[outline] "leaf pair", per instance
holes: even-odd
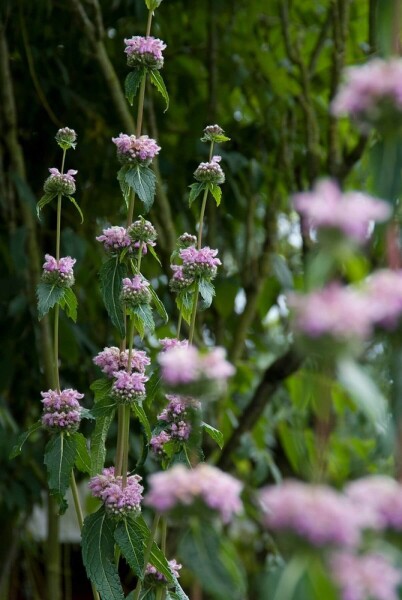
[[[128,101],[131,106],[133,105],[135,95],[136,95],[141,84],[146,75],[149,74],[151,83],[155,86],[157,90],[162,96],[165,101],[166,108],[164,112],[168,111],[169,103],[169,96],[163,79],[159,71],[145,68],[146,67],[138,67],[128,74],[125,81],[125,94]]]
[[[57,191],[56,193],[46,194],[39,200],[36,206],[37,216],[39,220],[41,211],[41,210],[57,196],[58,196]],[[71,196],[66,196],[72,203],[75,207],[79,214],[81,218],[81,224],[85,221],[81,209],[75,199]]]
[[[136,164],[138,165],[124,165],[118,172],[117,176],[123,196],[128,207],[129,204],[129,199],[131,190],[137,195],[144,205],[145,212],[149,211],[153,203],[156,189],[156,177],[153,171],[147,166]]]
[[[189,207],[201,193],[202,191],[207,190],[211,193],[215,200],[218,207],[221,201],[222,193],[221,189],[219,185],[213,183],[203,182],[197,182],[190,185]]]

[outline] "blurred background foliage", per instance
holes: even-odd
[[[331,174],[350,187],[368,186],[366,149],[373,142],[330,115],[329,106],[345,65],[362,63],[376,52],[375,24],[381,22],[376,1],[256,0],[165,0],[157,13],[151,33],[167,42],[163,74],[171,99],[168,113],[153,89],[146,94],[145,130],[162,145],[157,169],[160,183],[151,218],[159,233],[158,248],[164,269],[147,260],[144,274],[152,280],[172,317],[169,325],[159,325],[156,337],[145,341],[155,356],[158,336],[174,335],[177,312],[168,288],[169,259],[176,237],[184,231],[194,233],[198,206],[188,207],[188,190],[196,165],[207,157],[207,148],[198,140],[206,124],[219,123],[232,140],[221,148],[226,179],[221,208],[208,203],[205,241],[218,250],[224,264],[217,281],[217,294],[212,308],[199,318],[198,342],[223,344],[238,368],[227,396],[205,418],[223,431],[226,443],[220,456],[206,443],[205,454],[223,468],[232,471],[254,488],[287,475],[328,481],[338,485],[352,476],[388,467],[389,446],[378,442],[375,425],[331,374],[317,373],[314,364],[293,352],[284,295],[290,288],[302,289],[304,264],[311,242],[301,236],[298,218],[289,202],[290,193],[309,188],[317,177]],[[64,125],[78,131],[78,149],[69,153],[67,168],[78,168],[76,197],[86,218],[82,226],[72,205],[63,208],[62,253],[77,257],[76,290],[80,303],[77,325],[61,321],[61,375],[64,385],[86,392],[86,406],[91,406],[90,383],[98,377],[91,356],[118,340],[102,305],[97,276],[104,254],[94,238],[106,224],[123,225],[125,212],[116,178],[117,163],[111,137],[132,131],[134,123],[121,90],[127,71],[122,39],[145,32],[146,8],[142,0],[2,0],[0,11],[1,60],[0,145],[1,274],[0,451],[3,467],[0,476],[1,528],[9,542],[0,551],[0,598],[42,598],[42,551],[24,531],[34,503],[40,501],[44,486],[42,433],[33,438],[17,461],[6,461],[16,435],[36,420],[41,412],[40,391],[46,388],[46,347],[50,326],[37,320],[34,291],[43,255],[54,248],[55,209],[47,206],[39,224],[34,213],[49,167],[60,167],[61,157],[53,136]],[[258,524],[249,519],[237,534],[242,559],[252,581],[249,598],[265,598],[265,577],[272,540],[258,532]],[[336,426],[323,441],[330,450],[324,454],[317,431],[317,399],[324,395],[332,399],[338,417]],[[384,347],[367,366],[385,393],[388,385],[387,357]],[[349,268],[363,274],[382,261],[381,248],[377,246]],[[22,572],[27,582],[23,590],[18,582]],[[133,433],[133,454],[138,451]]]

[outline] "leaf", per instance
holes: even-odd
[[[142,577],[144,568],[144,555],[143,532],[136,524],[136,520],[128,518],[119,523],[114,533],[115,540],[123,555],[130,567],[138,577]]]
[[[208,424],[204,422],[201,423],[201,424],[203,428],[208,434],[218,445],[220,449],[222,449],[224,444],[224,440],[223,433],[217,429]]]
[[[153,11],[161,5],[162,0],[145,0],[146,5],[148,9],[148,10]]]
[[[68,317],[72,319],[75,323],[77,319],[77,309],[78,303],[77,298],[75,294],[71,288],[66,288],[64,296],[59,303],[61,307],[66,313]]]
[[[161,94],[165,101],[166,107],[164,112],[168,111],[169,105],[169,96],[163,79],[159,71],[155,70],[149,70],[151,83],[155,86],[160,94]]]
[[[58,286],[54,284],[44,283],[39,283],[37,286],[36,291],[38,302],[38,317],[40,321],[57,303],[61,303],[65,295],[66,289]]]
[[[16,457],[21,454],[23,446],[32,433],[38,430],[42,425],[41,421],[37,421],[29,427],[27,431],[24,432],[19,435],[16,442],[11,451],[9,455],[10,460]]]
[[[111,379],[101,378],[96,380],[90,385],[90,389],[94,392],[95,399],[95,403],[99,401],[103,398],[109,395],[111,389],[113,385],[113,380]]]
[[[190,190],[189,203],[189,207],[193,203],[200,194],[207,186],[207,184],[203,182],[196,182],[198,183],[194,183],[189,186],[191,191]]]
[[[106,417],[113,413],[116,409],[116,401],[107,396],[105,396],[95,404],[91,411],[92,416],[96,418],[101,417]]]
[[[173,583],[174,579],[167,560],[163,553],[154,541],[151,551],[149,561],[159,572],[163,574],[169,583]],[[145,549],[149,540],[151,533],[142,515],[139,515],[135,520],[135,524],[141,532],[143,537],[143,544]]]
[[[125,338],[125,322],[123,308],[120,299],[123,278],[127,276],[127,268],[125,264],[119,263],[118,257],[112,257],[102,264],[100,271],[100,280],[102,296],[106,309],[113,324],[117,328],[121,338]]]
[[[87,474],[91,474],[91,461],[89,453],[87,446],[87,441],[83,434],[76,432],[71,436],[75,438],[76,448],[75,466],[82,472]]]
[[[130,405],[134,414],[139,420],[144,430],[148,442],[148,444],[152,436],[152,434],[149,422],[143,407],[140,403],[135,402]]]
[[[219,185],[211,183],[209,183],[208,188],[215,200],[216,201],[216,205],[219,206],[221,202],[222,192],[222,191]]]
[[[130,105],[133,106],[133,101],[139,87],[143,78],[146,74],[145,68],[136,68],[128,74],[125,80],[125,95]]]
[[[81,209],[76,201],[72,196],[68,196],[69,201],[70,200],[77,210],[81,218],[81,225],[84,221],[84,217],[82,212]]]
[[[85,519],[82,531],[82,551],[83,561],[89,578],[93,583],[101,596],[102,600],[124,600],[124,596],[117,568],[114,562],[114,522],[107,518],[103,506],[95,513],[90,515]]]
[[[189,324],[190,324],[193,305],[194,298],[194,294],[191,292],[185,291],[177,294],[176,299],[176,304],[181,314],[183,319]]]
[[[107,434],[114,417],[115,411],[107,416],[97,418],[94,430],[91,437],[90,453],[91,461],[91,477],[101,472],[104,466],[106,452],[105,441],[106,443]]]
[[[153,171],[148,167],[137,165],[126,170],[125,177],[125,181],[130,188],[137,194],[139,198],[144,204],[145,211],[148,212],[152,205],[154,200],[156,184],[156,177]]]
[[[75,462],[77,450],[77,445],[76,438],[63,432],[53,436],[47,444],[45,450],[44,462],[47,468],[49,490],[51,495],[54,495],[59,503],[61,510],[67,508],[67,504],[62,505],[64,497],[69,485],[71,473]]]
[[[40,219],[40,213],[44,206],[51,202],[57,195],[57,193],[54,193],[50,194],[45,194],[38,202],[36,206],[36,210],[38,219]]]
[[[123,165],[117,174],[117,179],[118,179],[122,194],[126,204],[126,205],[128,209],[129,204],[130,194],[130,187],[127,183],[125,177],[126,179],[126,175],[127,171],[131,168],[127,165]]]
[[[157,254],[152,246],[149,246],[147,247],[150,253],[156,260],[160,266],[162,266],[161,262]]]
[[[151,294],[156,310],[161,317],[163,319],[165,323],[167,323],[169,318],[164,306],[162,302],[159,298],[152,286],[148,288]]]
[[[155,330],[155,325],[154,320],[152,314],[152,310],[149,304],[141,304],[137,306],[129,308],[129,312],[132,316],[134,320],[134,324],[141,338],[143,338],[145,334],[145,330],[148,329],[151,334]]]
[[[171,592],[170,593],[172,600],[189,600],[189,598],[182,588],[179,582],[178,581],[177,577],[173,576],[174,582],[176,587],[175,588],[175,593]]]
[[[160,388],[161,378],[159,371],[158,370],[153,372],[148,381],[146,385],[146,405],[152,405],[156,395],[159,391]]]
[[[213,298],[215,294],[215,290],[213,285],[207,280],[203,278],[201,278],[198,283],[199,292],[203,300],[203,308],[207,308],[211,306]]]

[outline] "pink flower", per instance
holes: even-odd
[[[163,583],[167,583],[165,576],[161,573],[152,565],[149,562],[145,570],[145,575],[151,577],[158,582]],[[182,565],[178,563],[175,559],[171,559],[173,560],[168,561],[170,569],[175,578],[179,578],[180,574],[179,572],[182,567]]]
[[[123,40],[126,45],[125,52],[127,55],[127,64],[132,67],[145,66],[151,69],[161,69],[163,66],[164,60],[162,52],[166,48],[166,44],[160,39],[149,36],[145,37],[141,36],[133,36],[135,37]]]
[[[114,372],[122,370],[127,370],[129,351],[127,350],[121,352],[119,348],[115,347],[107,347],[93,358],[93,362],[109,377],[113,377]],[[131,370],[134,370],[143,373],[146,367],[150,365],[150,360],[144,351],[133,349],[131,357]]]
[[[194,173],[194,176],[197,181],[211,183],[218,185],[224,183],[225,179],[225,175],[219,163],[221,162],[221,156],[213,156],[210,162],[201,162]]]
[[[188,340],[180,340],[176,338],[164,338],[159,340],[159,341],[162,346],[162,351],[170,350],[171,348],[178,347],[187,347],[188,345]]]
[[[163,453],[163,448],[164,444],[165,444],[171,440],[171,438],[168,432],[164,431],[162,431],[157,435],[152,437],[150,441],[150,445],[152,449],[153,452],[158,455],[162,455]]]
[[[102,474],[92,477],[89,483],[89,487],[93,495],[103,501],[107,512],[119,518],[123,518],[133,513],[137,513],[141,510],[141,506],[143,487],[140,483],[141,477],[137,475],[128,476],[126,485],[123,489],[122,477],[115,477],[113,468],[103,470]]]
[[[145,397],[146,392],[145,387],[145,382],[149,380],[144,374],[136,372],[129,373],[126,371],[117,371],[113,374],[115,378],[111,391],[111,397],[118,403],[125,404],[129,404],[133,402],[141,402]]]
[[[213,279],[216,275],[218,266],[222,265],[220,259],[216,258],[218,250],[205,247],[198,249],[191,246],[180,251],[179,255],[183,262],[182,275],[186,278],[191,279],[195,277],[200,277],[208,279]]]
[[[52,256],[46,253],[43,267],[42,280],[46,283],[54,284],[60,287],[71,287],[74,283],[74,278],[73,267],[76,263],[76,259],[74,259],[69,256],[60,258],[58,261]]]
[[[79,426],[81,418],[81,406],[79,401],[85,396],[76,390],[70,388],[59,391],[57,390],[49,390],[46,392],[41,392],[43,406],[42,423],[44,426],[52,430],[73,432],[77,430]]]
[[[96,237],[96,240],[104,244],[104,247],[106,251],[120,250],[131,246],[131,240],[127,232],[127,230],[123,227],[115,226],[103,229],[102,235]]]
[[[61,174],[57,168],[49,168],[50,176],[46,180],[44,184],[44,190],[46,194],[56,195],[59,194],[70,196],[74,193],[76,189],[74,176],[79,172],[72,169],[68,170],[66,174]]]
[[[161,148],[157,145],[156,141],[146,135],[139,136],[131,135],[120,133],[119,137],[112,139],[117,148],[117,154],[120,161],[124,164],[139,164],[144,166],[148,166],[159,152]]]
[[[389,477],[381,475],[371,475],[351,482],[345,489],[347,495],[355,505],[357,510],[364,510],[367,514],[367,527],[373,529],[385,529],[390,528],[398,531],[402,531],[402,485],[393,479]]]
[[[371,315],[374,323],[388,329],[394,329],[400,320],[402,313],[402,271],[391,270],[383,269],[372,274],[367,281],[364,290],[370,304]]]
[[[130,307],[135,307],[141,304],[149,304],[151,301],[151,294],[149,290],[150,283],[141,275],[136,275],[130,279],[131,278],[123,278],[122,283],[121,300]]]

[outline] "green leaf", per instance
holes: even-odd
[[[143,427],[148,443],[153,435],[152,434],[149,422],[143,407],[140,403],[135,402],[130,405],[134,414],[139,420]]]
[[[81,218],[81,225],[84,221],[84,217],[82,212],[81,209],[76,201],[72,196],[68,196],[69,201],[70,200],[77,210]]]
[[[129,185],[127,184],[126,179],[126,174],[127,172],[131,167],[127,165],[123,165],[117,174],[117,178],[120,186],[123,197],[127,207],[128,209],[130,197],[130,191],[131,189]]]
[[[214,198],[216,202],[216,205],[219,206],[221,202],[222,192],[222,191],[219,185],[211,183],[208,183],[208,188]]]
[[[176,299],[176,304],[181,314],[183,319],[189,324],[190,324],[193,305],[194,298],[194,294],[192,292],[184,291],[177,294]]]
[[[224,444],[224,440],[223,433],[217,429],[208,424],[204,422],[201,423],[201,424],[203,428],[208,434],[218,445],[220,449],[222,449]]]
[[[203,136],[200,141],[206,142],[210,142],[212,137],[212,140],[216,143],[223,143],[228,141],[232,138],[227,137],[226,135],[220,134],[214,134],[212,135],[207,137]]]
[[[126,170],[125,177],[125,183],[137,194],[139,198],[144,204],[145,211],[148,212],[152,205],[154,200],[156,185],[156,177],[153,171],[149,167],[137,165]]]
[[[10,460],[16,457],[21,454],[22,448],[25,443],[32,433],[38,430],[42,425],[41,421],[37,421],[29,427],[29,429],[19,435],[16,442],[11,451],[9,455]]]
[[[145,0],[146,5],[148,9],[148,10],[153,11],[161,5],[162,0]]]
[[[150,253],[156,260],[161,267],[162,265],[158,256],[156,252],[152,246],[147,246],[148,249]]]
[[[36,206],[36,210],[38,219],[40,219],[40,213],[44,206],[51,202],[57,195],[57,193],[54,193],[50,194],[45,194],[38,202]]]
[[[128,74],[125,80],[125,94],[128,101],[131,106],[133,106],[133,101],[139,87],[143,78],[146,74],[145,68],[139,67],[128,73]]]
[[[151,334],[155,328],[154,318],[153,320],[152,310],[149,304],[141,304],[137,306],[129,308],[129,312],[132,316],[136,328],[141,338],[143,338],[145,334],[145,330],[148,329]]]
[[[51,495],[54,495],[59,503],[61,508],[67,508],[67,504],[63,505],[63,500],[69,485],[71,473],[75,462],[77,451],[77,445],[76,438],[63,432],[53,436],[47,444],[45,450],[44,462],[47,468],[49,490]]]
[[[89,578],[93,583],[101,596],[102,600],[124,600],[124,596],[117,568],[114,562],[114,533],[115,523],[111,520],[107,518],[103,507],[95,513],[90,515],[85,519],[82,531],[82,551],[83,561]]]
[[[76,445],[76,450],[75,465],[81,472],[89,474],[91,473],[91,461],[87,446],[87,441],[83,434],[76,432],[71,436],[75,439]]]
[[[54,284],[44,283],[39,283],[37,286],[36,291],[38,302],[38,317],[40,321],[57,303],[61,304],[65,295],[67,288],[63,288],[58,286]]]
[[[161,317],[163,319],[165,323],[167,323],[169,318],[164,306],[162,302],[159,298],[152,286],[148,288],[151,294],[156,310]]]
[[[112,257],[102,264],[100,272],[100,280],[102,296],[106,309],[113,324],[117,328],[121,338],[125,338],[125,324],[123,308],[120,299],[123,278],[127,276],[127,269],[126,265],[119,262],[118,257]]]
[[[107,396],[105,396],[95,404],[91,411],[92,416],[96,418],[109,416],[111,414],[116,410],[116,401]]]
[[[189,186],[191,191],[190,190],[189,203],[189,207],[193,203],[200,194],[206,188],[208,184],[207,184],[203,182],[196,182],[198,183],[194,183]]]
[[[65,311],[68,317],[72,319],[75,324],[77,317],[77,309],[78,303],[77,298],[75,294],[71,288],[66,288],[65,293],[63,297],[59,303],[61,308]]]
[[[201,278],[198,283],[198,289],[203,301],[203,308],[207,308],[211,306],[213,298],[215,294],[215,290],[213,285],[208,280]]]
[[[149,561],[159,572],[163,574],[169,583],[175,582],[166,557],[154,541],[151,551]],[[145,549],[149,540],[151,533],[142,515],[139,515],[135,520],[135,524],[139,529],[143,537],[143,545]]]
[[[142,577],[144,568],[144,555],[143,532],[141,528],[136,525],[136,520],[128,518],[119,523],[114,533],[114,537],[117,544],[130,567],[138,577]]]
[[[161,377],[159,371],[154,371],[150,377],[146,385],[146,405],[152,405],[153,402],[160,388]]]
[[[164,112],[168,111],[169,105],[169,97],[163,78],[158,70],[152,70],[148,73],[150,73],[150,79],[152,84],[154,84],[160,94],[161,94],[165,101],[166,107]]]
[[[113,380],[111,379],[101,378],[96,380],[90,385],[90,389],[94,392],[95,399],[95,403],[99,401],[110,394],[110,391],[113,385]]]
[[[91,459],[91,477],[101,472],[104,466],[106,451],[105,443],[109,429],[114,417],[115,411],[107,416],[97,418],[94,430],[91,437],[90,453]]]

